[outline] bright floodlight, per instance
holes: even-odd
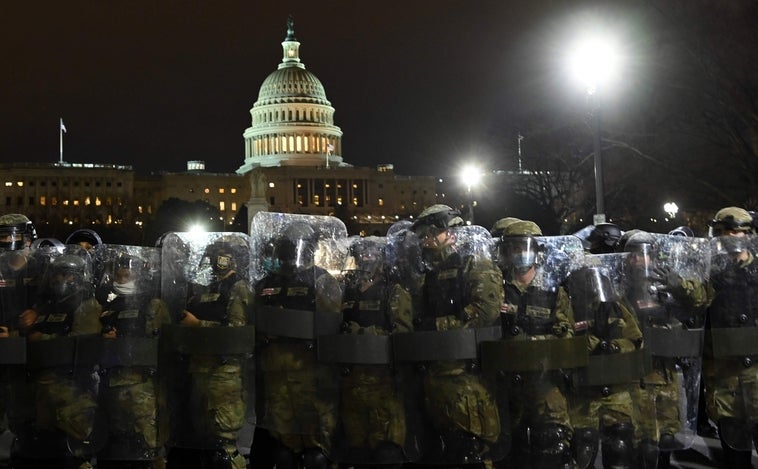
[[[466,186],[468,191],[471,191],[471,188],[478,185],[481,180],[483,175],[481,170],[478,167],[471,165],[464,167],[461,171],[460,176],[462,181]]]
[[[618,49],[611,38],[600,35],[595,35],[579,40],[573,49],[570,60],[570,65],[576,78],[585,88],[589,94],[594,94],[598,87],[606,87],[611,84],[620,67],[620,59]]]
[[[203,225],[199,224],[192,224],[188,229],[187,231],[193,234],[198,234],[205,233],[206,231],[205,227]]]
[[[678,205],[674,202],[666,202],[663,207],[665,212],[669,215],[670,218],[675,218],[677,213],[679,209]]]

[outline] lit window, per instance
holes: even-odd
[[[143,214],[143,208],[142,206],[138,206],[138,212],[139,214]]]
[[[91,201],[90,197],[86,197],[84,201],[84,204],[88,206],[91,204]]]
[[[67,199],[62,202],[62,203],[64,206],[68,206],[69,204],[69,200]]]
[[[95,205],[97,206],[101,206],[102,204],[102,200],[98,197],[96,197],[95,200]]]
[[[297,152],[301,152],[302,150],[302,137],[298,135],[296,138],[296,150]]]
[[[54,207],[55,206],[59,203],[58,202],[56,197],[52,197],[51,199],[51,203]]]
[[[219,194],[223,194],[225,193],[225,189],[223,188],[219,188],[218,191]]]
[[[237,192],[237,188],[231,188],[230,191],[231,194],[236,194]]]
[[[383,198],[379,198],[378,200],[378,204],[379,206],[383,206],[384,205],[384,201]]]
[[[225,203],[224,201],[220,201],[219,204],[219,209],[221,212],[225,211]]]
[[[12,187],[13,185],[14,184],[10,181],[6,181],[5,184],[6,187]]]
[[[209,194],[210,193],[210,189],[209,188],[205,188],[204,191],[205,194]]]
[[[76,199],[74,200],[73,201],[73,205],[75,206],[79,206],[79,201],[80,200]]]
[[[320,198],[319,195],[314,195],[313,197],[313,201],[314,205],[318,206],[320,202]]]
[[[16,184],[19,187],[23,187],[24,185],[23,181],[17,181]]]
[[[358,198],[356,197],[354,197],[352,201],[353,205],[356,206],[358,205]]]
[[[235,202],[231,202],[231,210],[234,212],[238,211],[237,210],[237,203]]]
[[[45,206],[46,204],[46,197],[44,196],[40,196],[39,203],[40,205]]]

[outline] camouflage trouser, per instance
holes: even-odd
[[[78,441],[86,441],[91,434],[94,426],[97,405],[92,394],[82,389],[72,380],[47,375],[36,380],[37,414],[36,425],[42,429],[52,429],[56,428],[63,431],[66,435]]]
[[[719,421],[723,418],[734,418],[739,420],[758,421],[758,365],[746,368],[740,361],[736,360],[705,360],[703,366],[703,379],[705,391],[706,407],[709,417],[715,421]]]
[[[425,399],[425,411],[435,430],[443,433],[452,432],[466,432],[488,442],[493,443],[497,441],[501,432],[499,412],[493,387],[479,375],[461,372],[457,374],[449,373],[439,374],[429,373],[424,377],[423,388]]]
[[[389,370],[355,367],[341,382],[340,414],[344,435],[350,447],[376,449],[377,445],[383,442],[391,442],[403,447],[406,436],[406,426],[403,399]]]
[[[632,387],[632,399],[635,405],[636,436],[640,439],[658,441],[663,434],[675,435],[683,431],[680,409],[680,401],[679,380],[675,369],[657,369],[644,378],[641,386]]]
[[[605,427],[622,424],[635,424],[634,415],[634,408],[631,390],[636,385],[617,386],[610,389],[611,392],[603,394],[600,388],[595,386],[589,387],[579,387],[568,395],[570,420],[574,429],[583,428],[601,429]]]
[[[508,398],[512,427],[516,428],[538,424],[556,424],[571,428],[567,399],[562,389],[553,383],[551,379],[539,374],[520,374],[518,381],[511,376],[509,381],[507,394]]]
[[[105,408],[109,425],[109,434],[118,440],[123,439],[136,443],[137,449],[141,448],[144,455],[156,454],[165,442],[167,429],[159,426],[159,409],[156,391],[156,384],[151,378],[138,383],[104,387],[101,396],[101,403]]]
[[[221,371],[192,373],[192,394],[193,398],[191,410],[197,412],[200,420],[198,427],[200,433],[207,435],[221,443],[224,450],[231,459],[233,467],[241,469],[246,468],[244,458],[238,452],[236,446],[236,439],[245,422],[246,406],[243,398],[242,381],[241,373],[238,369],[237,372]]]
[[[323,390],[334,387],[334,377],[328,371],[319,368],[312,370],[269,372],[265,373],[265,390],[264,394],[265,410],[264,425],[275,438],[295,453],[301,452],[307,448],[322,448],[327,455],[331,449],[336,423],[336,399],[334,393],[328,393]]]

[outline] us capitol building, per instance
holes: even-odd
[[[184,172],[157,171],[147,175],[136,174],[131,166],[82,163],[0,163],[2,172],[0,200],[3,213],[17,212],[26,214],[40,228],[47,224],[97,228],[98,225],[119,224],[142,225],[166,200],[173,198],[193,202],[200,200],[218,208],[226,224],[231,224],[237,214],[246,209],[248,222],[257,211],[268,211],[337,216],[346,222],[352,234],[384,234],[389,226],[397,220],[414,216],[437,201],[436,178],[432,176],[414,177],[396,175],[391,164],[380,165],[375,168],[356,167],[343,160],[342,130],[333,123],[335,110],[328,101],[322,82],[301,63],[298,42],[290,19],[286,39],[282,42],[283,58],[277,69],[264,80],[251,110],[252,124],[243,132],[245,159],[235,173],[206,173],[203,161],[189,161]]]

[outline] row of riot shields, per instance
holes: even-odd
[[[0,341],[9,352],[2,355],[13,390],[8,416],[28,453],[40,456],[38,442],[55,429],[66,436],[52,451],[83,446],[107,459],[151,459],[165,446],[212,449],[234,442],[239,448],[249,448],[253,427],[265,428],[282,447],[296,454],[316,449],[334,461],[367,464],[386,464],[410,461],[435,464],[466,463],[505,458],[510,449],[509,393],[516,392],[508,379],[528,373],[547,383],[561,377],[560,386],[577,412],[598,407],[583,404],[604,399],[604,393],[624,387],[632,412],[628,419],[639,436],[661,443],[661,451],[689,447],[694,439],[703,344],[704,307],[697,297],[713,270],[722,270],[722,246],[704,239],[653,235],[641,243],[644,263],[632,267],[633,252],[588,256],[575,236],[536,237],[539,248],[533,288],[549,293],[564,287],[570,295],[574,317],[569,340],[511,341],[504,321],[473,329],[419,330],[416,320],[430,266],[422,257],[419,239],[407,228],[386,237],[348,237],[345,227],[337,218],[260,212],[253,218],[250,233],[168,233],[157,248],[101,244],[91,253],[80,251],[90,297],[101,307],[96,333],[74,333],[81,319],[75,308],[56,330],[56,310],[47,315],[45,341],[33,341],[22,332],[16,340]],[[32,249],[22,270],[15,251],[1,254],[3,320],[12,325],[26,308],[54,302],[57,284],[45,273],[56,257],[71,255],[72,246]],[[430,394],[427,377],[451,363],[461,364],[477,380],[450,379],[443,382],[467,399],[490,402],[494,423],[472,408],[434,409],[436,394]],[[497,242],[480,226],[453,228],[460,256],[497,261]],[[36,411],[36,400],[55,394],[54,389],[68,389],[73,402],[56,404],[92,417],[90,422],[56,423]],[[440,434],[436,413],[454,413],[487,429],[477,436]],[[574,415],[579,426],[602,430],[610,417],[600,415]],[[715,352],[728,355],[727,347],[714,332]],[[70,380],[50,387],[61,374]]]

